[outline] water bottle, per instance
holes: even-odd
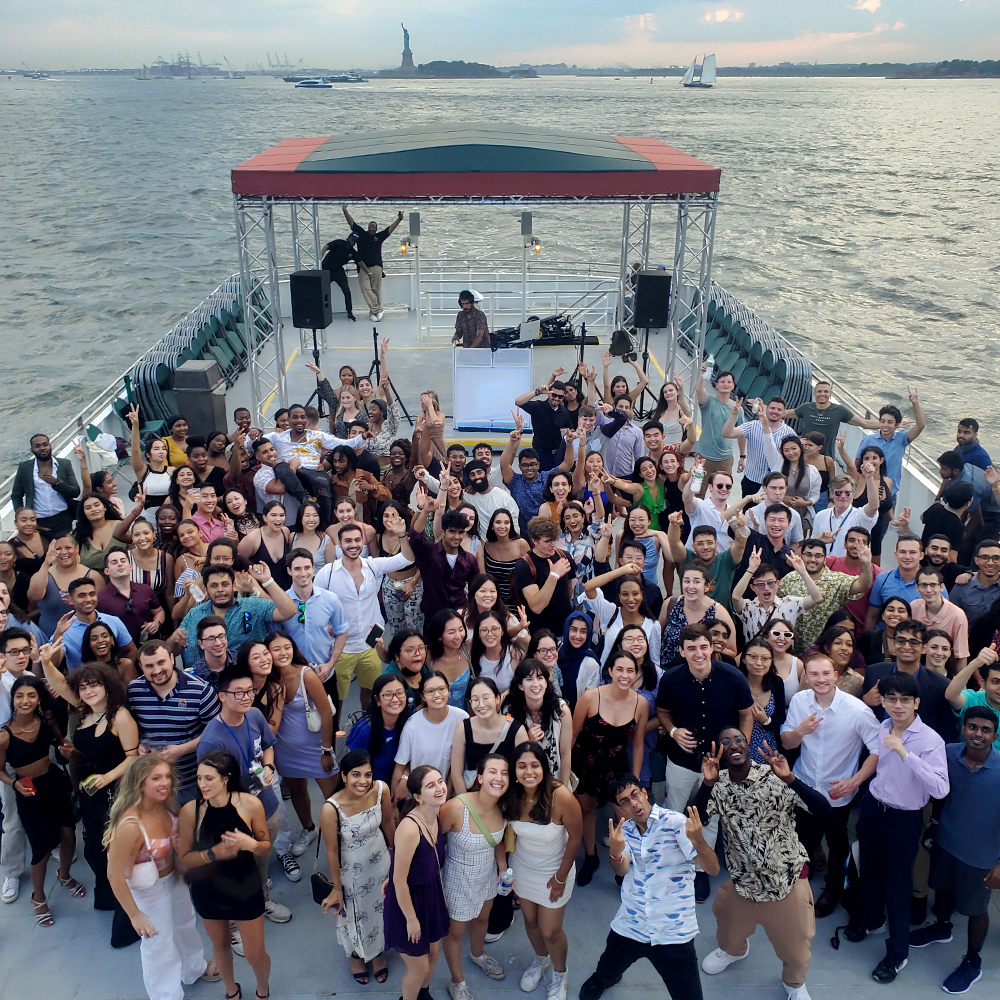
[[[705,474],[704,465],[697,465],[692,474],[691,489],[692,493],[696,495],[700,493],[704,479]]]
[[[205,601],[207,597],[207,593],[199,583],[195,580],[189,589],[189,592],[196,603],[200,603]]]
[[[506,896],[510,894],[513,888],[514,882],[513,870],[509,867],[501,874],[498,886],[498,895],[502,896]]]
[[[709,354],[705,360],[705,375],[708,381],[711,381],[714,373],[715,363],[715,354]]]

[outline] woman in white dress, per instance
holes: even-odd
[[[572,894],[575,881],[575,856],[582,840],[582,810],[576,798],[564,785],[552,778],[545,750],[536,743],[525,743],[515,750],[512,808],[507,817],[517,840],[507,862],[514,872],[515,884],[527,935],[535,953],[534,960],[521,976],[520,987],[524,992],[533,992],[551,966],[552,980],[547,993],[556,1000],[566,998],[568,941],[563,926],[564,909]]]
[[[352,976],[360,985],[369,983],[368,962],[377,982],[383,983],[387,980],[383,919],[383,887],[389,875],[390,857],[395,831],[395,813],[387,784],[373,780],[371,755],[365,750],[354,750],[345,755],[340,763],[345,786],[326,800],[320,815],[321,830],[325,840],[332,888],[322,904],[323,913],[336,912],[337,937],[350,959]]]

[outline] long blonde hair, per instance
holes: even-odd
[[[124,774],[119,781],[117,792],[110,808],[106,827],[102,839],[102,846],[107,849],[113,838],[118,825],[125,813],[141,804],[143,794],[142,789],[145,782],[154,768],[161,764],[167,764],[170,770],[171,790],[165,803],[167,810],[173,815],[177,815],[176,793],[178,782],[177,774],[173,766],[162,754],[154,752],[132,758]]]

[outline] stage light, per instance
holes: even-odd
[[[540,242],[536,239],[532,242],[531,246],[533,250],[536,254],[540,253],[542,248]]]

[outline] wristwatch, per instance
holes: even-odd
[[[215,863],[216,859],[214,848],[210,848],[205,852],[209,863]]]

